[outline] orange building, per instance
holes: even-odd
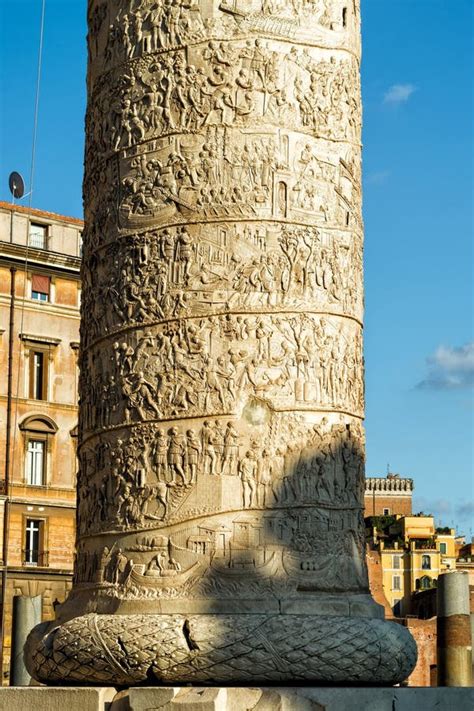
[[[43,620],[52,617],[54,603],[63,601],[71,584],[75,538],[75,477],[76,469],[78,352],[79,338],[80,264],[82,221],[0,202],[0,373],[0,524],[2,531],[0,543],[1,578],[0,584],[2,631],[2,680],[8,683],[11,634],[12,596],[17,595],[41,595]]]

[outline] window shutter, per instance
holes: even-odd
[[[42,353],[42,400],[48,400],[48,377],[49,357],[49,353]]]
[[[35,357],[34,359],[35,354],[33,350],[29,350],[29,389],[28,396],[31,400],[35,398],[34,388],[35,376]]]
[[[37,274],[32,274],[32,291],[47,294],[49,295],[50,291],[50,278],[51,277]]]

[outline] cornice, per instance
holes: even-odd
[[[60,316],[64,318],[71,318],[80,320],[80,312],[79,307],[72,307],[67,305],[51,303],[52,302],[41,302],[34,300],[17,296],[15,299],[15,303],[16,307],[38,314],[38,316],[47,314],[55,316]],[[0,305],[10,306],[10,296],[6,294],[0,294]],[[75,343],[77,341],[71,341]]]
[[[7,266],[24,266],[27,257],[28,265],[35,265],[43,267],[48,270],[55,270],[68,273],[73,274],[79,278],[81,262],[81,258],[72,255],[29,247],[0,240],[0,263],[7,263]]]
[[[80,229],[84,228],[84,222],[82,219],[74,217],[61,215],[56,213],[11,203],[3,201],[0,201],[0,210],[21,214],[30,217],[38,217],[57,222]]]

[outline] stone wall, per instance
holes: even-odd
[[[0,689],[0,704],[12,711],[22,711],[29,708],[39,711],[148,711],[152,708],[157,711],[238,711],[352,711],[356,708],[378,711],[436,711],[471,711],[474,700],[472,690],[467,689],[349,688],[283,688],[279,687],[269,688],[258,687],[248,688],[175,688],[140,688],[117,692],[112,688],[20,688]]]
[[[386,618],[390,618],[394,615],[392,609],[385,595],[383,585],[383,571],[381,557],[379,551],[375,550],[367,550],[366,556],[368,569],[370,590],[373,597],[377,603],[383,606]]]
[[[402,622],[410,631],[416,642],[418,653],[418,658],[416,666],[414,670],[408,679],[408,685],[416,687],[436,686],[436,673],[437,655],[436,646],[437,642],[436,623],[436,618],[425,620],[421,620],[414,618],[406,618]]]
[[[384,515],[384,510],[388,509],[391,515],[412,515],[412,500],[411,496],[385,496],[382,494],[377,494],[375,498],[375,514],[374,511],[374,497],[370,494],[366,493],[364,499],[364,517],[374,516],[380,516]]]

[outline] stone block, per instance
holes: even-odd
[[[474,695],[472,690],[457,688],[446,689],[442,688],[423,688],[326,688],[298,689],[297,700],[293,708],[297,711],[303,709],[298,705],[301,699],[309,699],[317,703],[317,707],[321,711],[353,711],[358,708],[367,711],[469,711],[474,707]]]
[[[175,687],[162,688],[132,688],[125,692],[128,696],[128,704],[127,711],[145,711],[159,709],[174,711],[243,711],[247,709],[254,709],[263,695],[261,689],[213,687],[192,687],[179,689]],[[118,707],[114,701],[111,711],[122,711],[122,707]],[[258,711],[266,711],[267,707],[263,707]]]
[[[235,687],[138,687],[117,691],[110,687],[7,687],[0,689],[0,709],[11,711],[353,711],[359,709],[366,711],[470,711],[474,706],[474,690],[463,688],[413,688],[297,687],[293,688]]]
[[[116,695],[116,689],[109,687],[60,687],[56,688],[44,687],[5,687],[0,689],[0,709],[11,711],[106,711]]]
[[[474,707],[474,693],[472,689],[451,688],[351,688],[317,687],[284,688],[202,687],[177,688],[141,687],[119,693],[109,711],[353,711],[358,708],[367,711],[469,711]],[[129,701],[126,705],[122,705],[125,700]]]

